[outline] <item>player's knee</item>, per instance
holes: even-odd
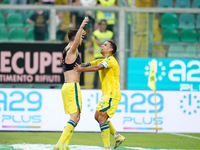
[[[107,119],[107,117],[102,113],[100,113],[97,119],[99,123],[100,124],[105,123]]]
[[[73,121],[74,121],[77,125],[80,119],[75,118]]]
[[[77,115],[75,119],[76,119],[76,123],[78,123],[80,119],[80,115]]]
[[[80,118],[80,114],[75,114],[77,115],[72,115],[74,116],[70,118],[77,124],[79,122]]]

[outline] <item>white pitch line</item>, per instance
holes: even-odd
[[[52,148],[53,148],[55,144],[29,144],[23,143],[25,144],[9,144],[11,145],[4,144],[0,144],[0,149],[9,149],[16,150],[14,149],[29,150],[52,150]],[[105,148],[102,146],[80,145],[71,145],[68,147],[72,150],[95,150],[93,149],[98,150],[102,150]],[[160,148],[162,149],[156,148],[149,148],[133,147],[122,147],[122,149],[131,150],[188,150],[186,149],[166,149]]]
[[[177,133],[169,133],[175,135],[182,136],[190,138],[199,139],[200,141],[200,137],[197,137],[183,134]]]

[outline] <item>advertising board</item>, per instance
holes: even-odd
[[[62,53],[67,44],[68,43],[62,44],[36,43],[0,43],[0,83],[3,84],[13,84],[11,85],[18,84],[48,84],[55,85],[62,84],[64,81],[62,65],[60,62],[60,57],[62,57]],[[81,58],[84,63],[84,44],[79,49]],[[81,75],[81,80],[80,84],[83,85],[84,83],[84,72]]]
[[[17,89],[13,88],[9,89],[1,88],[0,91],[0,130],[7,131],[62,131],[69,119],[69,116],[64,113],[62,98],[60,89]],[[197,91],[157,91],[156,97],[157,111],[157,124],[158,132],[165,132],[200,133],[200,93]],[[115,127],[119,132],[155,132],[156,128],[155,110],[154,93],[151,91],[122,90],[122,98],[115,114],[111,121]],[[95,121],[94,116],[97,104],[102,95],[100,90],[82,90],[82,107],[81,118],[75,130],[75,131],[90,132],[98,132],[100,131],[98,123]]]
[[[190,91],[200,91],[200,60],[198,59],[177,59],[159,58],[155,58],[156,84],[156,89],[159,90],[171,90]],[[128,58],[127,85],[127,89],[132,90],[149,90],[151,89],[147,86],[149,73],[150,71],[150,63],[152,59],[148,58]]]

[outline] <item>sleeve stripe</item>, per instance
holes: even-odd
[[[90,66],[91,66],[90,62],[88,62],[87,65]]]

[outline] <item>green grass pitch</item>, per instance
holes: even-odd
[[[121,145],[124,146],[133,147],[152,148],[156,148],[177,149],[200,149],[200,135],[199,133],[183,134],[181,135],[188,135],[197,138],[191,138],[183,136],[171,134],[169,133],[120,133],[126,137],[126,141]],[[9,132],[1,131],[0,134],[0,144],[26,143],[34,143],[51,144],[55,144],[58,140],[61,134],[61,132]],[[101,138],[101,134],[99,132],[95,133],[75,132],[71,140],[70,145],[98,145],[103,146],[103,143]],[[111,134],[110,140],[111,142],[111,146],[113,146],[115,142],[114,137],[113,138]]]

